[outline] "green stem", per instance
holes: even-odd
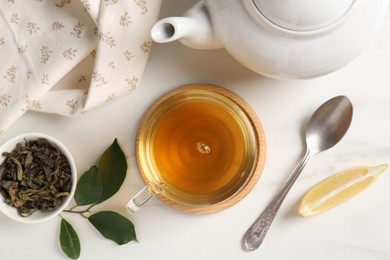
[[[77,205],[76,205],[72,207],[68,210],[73,210],[75,208],[79,206]]]
[[[84,215],[82,214],[87,213],[91,213],[91,211],[90,211],[92,207],[93,207],[97,204],[94,204],[90,205],[87,209],[83,210],[75,210],[73,209],[77,207],[77,205],[73,207],[68,210],[63,210],[63,212],[72,213],[81,214],[83,217],[88,218]]]
[[[82,213],[80,214],[83,218],[87,219],[89,218]]]
[[[63,212],[71,213],[82,214],[90,211],[85,210],[79,211],[77,211],[73,210],[69,209],[71,210],[63,210]]]
[[[87,209],[88,213],[89,212],[91,208],[92,208],[97,204],[94,204],[90,205]]]

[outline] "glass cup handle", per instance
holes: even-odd
[[[152,198],[161,192],[162,191],[153,185],[154,184],[149,183],[141,190],[127,203],[126,207],[130,214],[134,214]]]

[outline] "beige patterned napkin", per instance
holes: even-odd
[[[28,110],[33,110],[71,116],[80,114],[92,108],[113,100],[129,92],[139,85],[151,47],[150,30],[158,15],[162,0],[7,0],[0,0],[0,135]]]

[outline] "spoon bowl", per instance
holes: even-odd
[[[340,141],[347,131],[352,120],[353,109],[350,100],[344,96],[338,96],[329,100],[319,107],[312,116],[306,128],[306,141],[307,147],[314,151],[320,152],[330,148]]]
[[[305,131],[306,141],[306,152],[303,158],[290,178],[279,193],[258,218],[245,234],[242,241],[242,246],[245,251],[252,251],[258,248],[263,241],[267,233],[278,210],[287,194],[299,176],[309,159],[314,155],[320,152],[328,149],[332,147],[340,141],[347,131],[352,120],[353,108],[349,99],[344,96],[338,96],[329,100],[320,106],[314,113],[309,121]]]

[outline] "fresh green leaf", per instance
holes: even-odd
[[[80,242],[77,234],[73,228],[70,223],[69,223],[64,219],[62,218],[60,230],[60,241],[61,247],[63,251],[66,255],[72,259],[78,259],[80,255],[81,248],[80,246]]]
[[[96,203],[100,203],[106,200],[115,194],[119,189],[123,183],[126,175],[127,168],[127,164],[125,156],[118,143],[116,138],[111,146],[104,152],[99,161],[97,166],[100,174],[102,178],[103,188],[101,199]]]
[[[103,211],[91,215],[88,219],[92,224],[104,237],[113,241],[120,245],[122,245],[134,240],[137,241],[135,229],[133,223],[129,220],[121,215],[115,212],[111,211]]]
[[[74,197],[77,205],[80,206],[87,205],[95,203],[101,199],[103,188],[102,178],[98,171],[98,169],[96,166],[92,166],[91,168],[82,175],[78,181]]]

